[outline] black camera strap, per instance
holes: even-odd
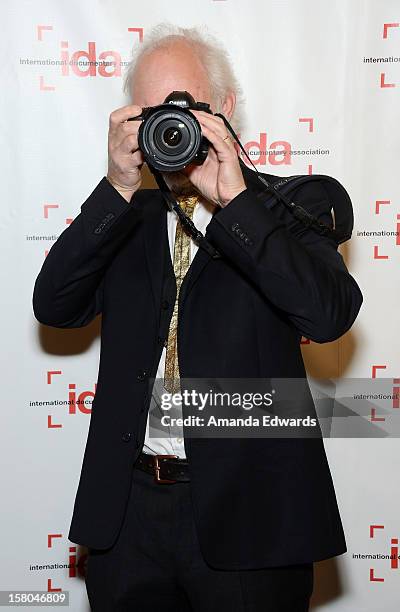
[[[155,177],[156,180],[163,197],[166,202],[169,209],[175,211],[181,223],[198,246],[203,249],[214,259],[220,258],[221,256],[217,250],[196,227],[191,219],[184,211],[173,196],[162,175],[161,172],[148,164],[149,168]]]
[[[347,193],[337,180],[332,177],[325,175],[297,175],[290,177],[285,177],[272,184],[267,181],[265,177],[260,174],[228,121],[221,113],[215,113],[215,116],[221,117],[227,129],[239,146],[242,151],[253,167],[257,178],[264,186],[266,191],[268,191],[281,201],[291,214],[304,225],[312,229],[321,235],[333,238],[337,244],[347,241],[351,238],[353,226],[353,213],[351,201]],[[328,192],[332,194],[332,199],[335,216],[335,229],[317,219],[301,206],[293,202],[283,191],[289,192],[302,183],[311,180],[323,180],[327,187]],[[283,187],[279,191],[278,187]]]
[[[259,173],[227,119],[219,112],[214,115],[221,118],[230,133],[255,170],[254,175],[264,186],[259,195],[266,191],[282,202],[289,212],[304,225],[312,229],[321,235],[333,238],[338,245],[351,237],[353,225],[353,215],[351,202],[347,193],[337,180],[326,175],[296,175],[279,179],[274,183],[269,183],[266,178]],[[335,215],[335,229],[320,221],[301,206],[295,203],[284,192],[288,193],[302,183],[314,179],[327,181],[331,193],[337,197],[332,198]],[[214,259],[222,257],[216,249],[196,227],[190,217],[186,214],[173,196],[160,171],[148,164],[150,170],[154,176],[169,209],[175,211],[180,221],[198,246],[203,249]],[[278,191],[278,187],[283,188]]]

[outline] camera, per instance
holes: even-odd
[[[151,107],[144,107],[141,114],[128,120],[143,120],[138,131],[138,144],[147,163],[157,170],[167,172],[178,171],[190,164],[202,165],[208,154],[210,143],[202,134],[200,124],[190,110],[201,110],[213,114],[208,103],[195,101],[192,95],[186,91],[173,91],[167,96],[162,104]]]

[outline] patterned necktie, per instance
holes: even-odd
[[[190,265],[190,260],[191,238],[184,229],[178,218],[176,229],[174,248],[173,264],[176,280],[177,292],[167,340],[164,376],[164,388],[171,393],[179,392],[180,388],[180,378],[178,358],[177,343],[178,304],[180,288],[183,280]],[[192,219],[194,210],[199,198],[198,194],[190,196],[178,196],[177,200],[184,212]]]

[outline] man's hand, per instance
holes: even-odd
[[[141,123],[140,121],[127,121],[128,118],[136,116],[140,114],[142,110],[141,106],[133,105],[127,105],[112,112],[109,119],[108,148],[108,171],[107,176],[111,182],[115,181],[114,187],[127,199],[130,199],[133,193],[139,189],[142,179],[141,170],[144,160],[143,155],[138,146],[137,134]]]
[[[240,167],[238,156],[232,140],[229,136],[222,118],[210,114],[203,111],[191,110],[200,123],[203,135],[209,140],[211,144],[207,158],[201,166],[190,164],[180,172],[186,175],[197,189],[209,200],[215,204],[224,207],[235,197],[247,188]]]

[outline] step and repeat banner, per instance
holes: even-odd
[[[153,26],[164,21],[184,27],[204,27],[225,46],[243,91],[241,139],[258,170],[284,177],[296,174],[328,174],[344,184],[353,202],[355,220],[353,238],[339,248],[365,299],[353,328],[337,342],[318,344],[303,338],[302,349],[310,380],[343,378],[369,381],[385,379],[392,391],[379,406],[371,400],[362,418],[381,435],[345,433],[325,441],[348,543],[348,554],[316,564],[312,609],[333,612],[374,612],[400,605],[399,437],[385,430],[385,422],[399,413],[400,355],[397,333],[399,325],[400,203],[399,175],[400,65],[400,4],[395,0],[285,0],[275,1],[205,0],[132,2],[128,0],[53,1],[6,0],[2,5],[2,28],[1,165],[1,216],[0,220],[2,337],[1,514],[1,590],[68,592],[71,610],[88,611],[84,580],[87,549],[70,542],[67,537],[95,391],[99,358],[99,317],[84,329],[62,330],[39,325],[32,313],[33,283],[52,244],[80,211],[80,207],[106,173],[109,113],[130,102],[121,86],[131,52],[142,44]]]

